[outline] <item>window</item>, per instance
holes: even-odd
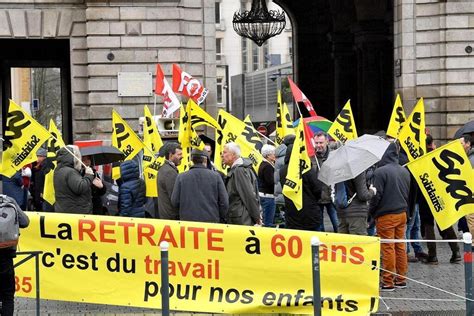
[[[216,0],[215,5],[215,23],[218,24],[220,23],[221,17],[220,6],[220,2],[217,2]]]
[[[272,65],[271,62],[271,56],[269,54],[269,48],[268,41],[263,44],[263,55],[264,63],[263,68],[266,68]]]
[[[293,41],[291,35],[288,39],[288,43],[289,55],[291,59],[293,55]]]
[[[244,38],[242,38],[242,72],[245,73],[249,71],[248,64],[248,55],[247,40]]]
[[[259,47],[253,41],[252,43],[252,70],[255,71],[259,69]]]
[[[222,39],[220,38],[216,38],[216,61],[221,61],[222,51]]]
[[[223,102],[223,78],[221,77],[217,77],[216,80],[216,86],[217,102],[218,104],[222,104]]]

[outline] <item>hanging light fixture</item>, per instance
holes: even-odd
[[[272,10],[268,11],[265,0],[252,0],[251,11],[239,11],[234,13],[233,20],[233,27],[236,33],[243,37],[251,39],[259,46],[260,46],[268,39],[281,33],[285,27],[286,23],[285,15],[283,11]]]

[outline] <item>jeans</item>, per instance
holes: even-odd
[[[406,235],[406,239],[421,239],[420,228],[420,221],[419,206],[417,203],[415,206],[415,210],[412,217],[408,223],[407,224]],[[411,244],[414,250],[415,254],[424,252],[420,242],[412,242]],[[407,245],[407,253],[411,252],[410,251],[410,248],[408,244]]]
[[[275,227],[274,223],[275,209],[275,198],[260,197],[260,202],[262,207],[263,213],[263,226],[268,227]]]
[[[324,208],[326,208],[326,210],[329,216],[331,223],[333,227],[333,230],[336,234],[338,231],[338,226],[339,224],[336,210],[333,204],[332,203],[328,203],[326,204],[319,204],[321,211],[321,224],[318,228],[317,231],[323,232],[325,231],[324,222]]]
[[[384,286],[392,286],[396,283],[405,282],[408,266],[406,248],[405,242],[398,243],[381,243],[382,261],[382,268],[387,271],[382,271],[382,281]],[[389,214],[380,216],[376,220],[376,226],[379,237],[383,239],[399,239],[401,240],[405,238],[406,226],[406,211],[398,214]],[[396,272],[399,276],[396,276],[390,272]]]

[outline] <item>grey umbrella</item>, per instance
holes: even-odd
[[[121,151],[114,147],[110,146],[92,146],[88,147],[84,147],[80,148],[81,156],[90,156],[93,165],[102,165],[119,161],[124,159],[125,155]]]
[[[328,158],[323,164],[318,175],[319,180],[328,185],[330,185],[345,181],[354,178],[380,160],[388,147],[390,143],[381,137],[366,134],[356,139],[347,141],[343,146],[330,152]]]
[[[462,137],[463,134],[467,134],[474,133],[474,120],[467,122],[464,126],[457,130],[454,136],[454,139],[458,139]]]

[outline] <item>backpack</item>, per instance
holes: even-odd
[[[0,195],[0,248],[9,248],[14,247],[18,244],[19,234],[19,218],[17,209],[17,205],[13,199],[5,195]]]
[[[334,199],[334,203],[337,209],[344,209],[348,207],[357,194],[358,193],[354,193],[351,197],[350,191],[348,187],[347,181],[346,181],[335,184],[334,191],[335,189]]]

